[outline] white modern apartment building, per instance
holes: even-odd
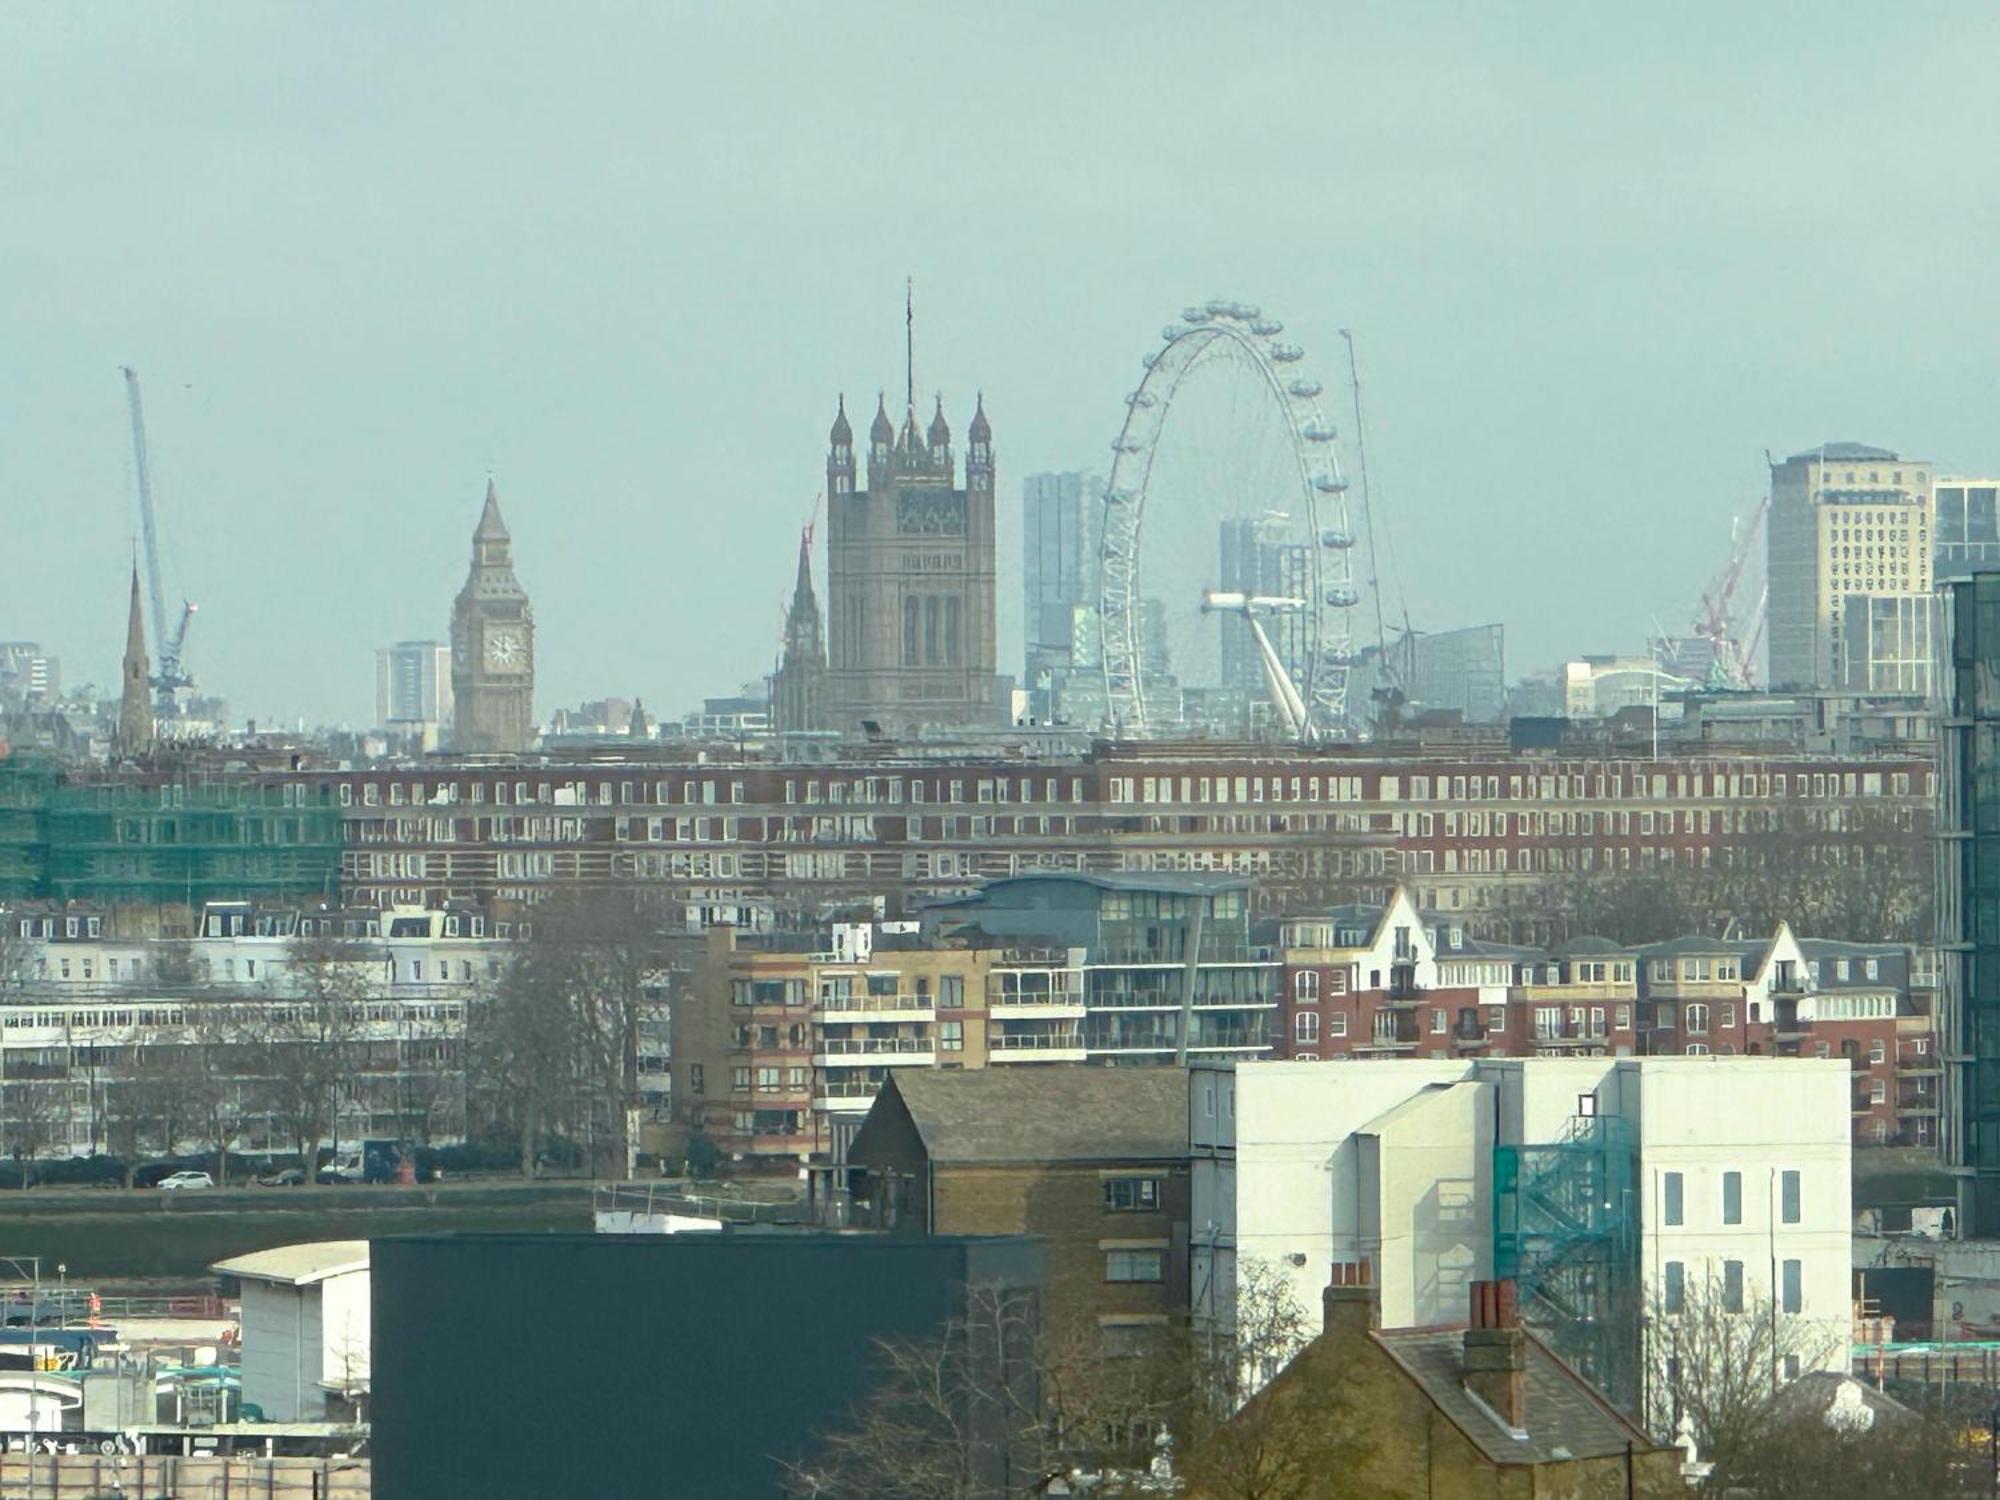
[[[1371,1263],[1384,1328],[1462,1322],[1472,1281],[1511,1276],[1521,1284],[1524,1313],[1616,1397],[1638,1400],[1640,1324],[1675,1315],[1696,1297],[1796,1320],[1802,1366],[1846,1368],[1850,1320],[1850,1065],[1844,1060],[1755,1057],[1569,1057],[1448,1060],[1386,1059],[1329,1064],[1255,1061],[1197,1066],[1191,1090],[1191,1290],[1197,1318],[1230,1319],[1241,1268],[1254,1261],[1279,1271],[1308,1308],[1340,1264]]]

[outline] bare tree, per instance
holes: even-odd
[[[1781,1312],[1768,1296],[1745,1297],[1740,1286],[1733,1290],[1719,1277],[1687,1281],[1677,1306],[1656,1301],[1649,1316],[1645,1342],[1648,1423],[1663,1441],[1693,1441],[1700,1455],[1725,1481],[1770,1441],[1776,1412],[1773,1400],[1787,1375],[1837,1364],[1841,1337],[1820,1324]]]
[[[6,1084],[4,1088],[5,1112],[5,1133],[7,1148],[22,1165],[22,1185],[26,1186],[35,1160],[47,1154],[59,1141],[67,1145],[68,1108],[67,1083],[46,1080],[34,1080]]]
[[[521,1142],[523,1172],[534,1170],[536,1144],[542,1135],[567,1128],[585,1136],[622,1176],[631,1164],[642,1024],[654,1006],[665,969],[656,924],[633,895],[602,894],[556,901],[536,911],[531,934],[478,1014],[473,1047],[479,1084]]]
[[[963,1313],[948,1320],[929,1338],[881,1338],[875,1346],[877,1381],[857,1403],[848,1422],[826,1433],[812,1456],[799,1461],[780,1459],[781,1481],[790,1495],[825,1500],[991,1500],[1034,1492],[1054,1472],[1034,1350],[1039,1338],[1038,1300],[1033,1294],[990,1286],[968,1288]]]
[[[192,1131],[217,1154],[219,1180],[226,1181],[229,1152],[242,1126],[245,1078],[253,1069],[257,1050],[243,1039],[243,1029],[224,1006],[206,1005],[191,1009],[186,1018],[189,1039],[172,1051],[171,1074],[181,1088]]]
[[[1252,1262],[1242,1272],[1234,1327],[1226,1331],[1167,1325],[1143,1331],[1141,1343],[1107,1342],[1107,1332],[1089,1320],[1049,1329],[1036,1325],[1037,1299],[975,1287],[965,1313],[928,1339],[883,1341],[878,1350],[879,1381],[806,1462],[785,1465],[785,1483],[793,1496],[958,1500],[1028,1492],[1058,1474],[1086,1481],[1100,1497],[1138,1496],[1162,1432],[1170,1436],[1194,1491],[1213,1500],[1304,1500],[1329,1475],[1348,1471],[1371,1450],[1359,1418],[1327,1405],[1327,1382],[1347,1379],[1343,1371],[1319,1372],[1312,1391],[1264,1384],[1307,1346],[1312,1327],[1283,1275]]]
[[[260,1004],[244,1007],[245,1032],[240,1043],[253,1067],[273,1124],[294,1144],[309,1174],[314,1168],[319,1145],[336,1131],[341,1093],[356,1064],[362,1043],[373,955],[363,947],[322,935],[297,939],[292,946],[283,994],[275,993]]]
[[[1939,1500],[1992,1494],[1993,1476],[1983,1452],[1975,1464],[1959,1438],[1960,1427],[1933,1411],[1853,1409],[1828,1411],[1814,1403],[1790,1403],[1780,1396],[1758,1444],[1738,1457],[1726,1474],[1711,1474],[1706,1488],[1719,1493],[1724,1483],[1763,1500],[1818,1500],[1847,1495],[1900,1495]]]
[[[1311,1342],[1316,1327],[1283,1272],[1268,1262],[1252,1259],[1238,1265],[1233,1327],[1226,1339],[1198,1344],[1199,1383],[1179,1430],[1184,1433],[1182,1469],[1195,1492],[1215,1500],[1301,1500],[1324,1493],[1328,1478],[1353,1471],[1373,1452],[1364,1417],[1340,1395],[1354,1377],[1332,1352]],[[1296,1362],[1313,1362],[1310,1381],[1292,1382],[1277,1377]]]
[[[563,991],[525,953],[509,966],[489,993],[475,999],[468,1008],[467,1043],[471,1059],[468,1087],[489,1119],[516,1136],[522,1175],[533,1176],[537,1170],[541,1138],[568,1125],[575,1097],[575,1050]]]

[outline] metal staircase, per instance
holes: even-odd
[[[1578,1115],[1555,1142],[1537,1145],[1500,1145],[1495,1148],[1494,1236],[1495,1276],[1516,1281],[1523,1321],[1624,1411],[1635,1412],[1639,1397],[1639,1340],[1642,1310],[1635,1150],[1627,1123],[1610,1117]]]

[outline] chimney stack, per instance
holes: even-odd
[[[1520,1430],[1526,1426],[1526,1335],[1519,1321],[1516,1283],[1511,1280],[1477,1281],[1471,1284],[1469,1326],[1464,1338],[1464,1387],[1491,1408],[1511,1429]]]
[[[1323,1293],[1323,1324],[1325,1332],[1361,1336],[1379,1325],[1379,1308],[1369,1260],[1364,1258],[1355,1262],[1336,1262],[1331,1269],[1331,1281]]]

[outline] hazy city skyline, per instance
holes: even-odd
[[[878,12],[863,26],[757,5],[710,13],[454,6],[297,11],[220,5],[170,14],[81,5],[0,16],[0,118],[12,197],[0,262],[17,304],[0,358],[0,488],[13,556],[0,633],[60,654],[65,684],[116,684],[135,516],[120,363],[144,376],[170,587],[200,602],[189,665],[241,717],[367,721],[379,646],[444,635],[490,470],[537,613],[537,713],[610,692],[670,714],[770,668],[838,393],[859,422],[903,379],[902,277],[916,277],[918,399],[940,390],[957,435],[983,390],[999,463],[1001,670],[1020,670],[1019,485],[1034,470],[1104,466],[1141,358],[1182,305],[1217,295],[1257,302],[1288,322],[1347,427],[1341,327],[1361,343],[1373,472],[1412,616],[1423,629],[1505,621],[1514,673],[1680,630],[1766,481],[1762,456],[1850,438],[1935,462],[1939,473],[1992,471],[1994,288],[1982,272],[2000,173],[1967,109],[2000,17],[1964,6],[1901,34],[1858,5],[1788,18],[1710,6],[1651,16],[1547,5],[1526,21],[1458,7],[1272,8],[1241,16],[1187,7]]]

